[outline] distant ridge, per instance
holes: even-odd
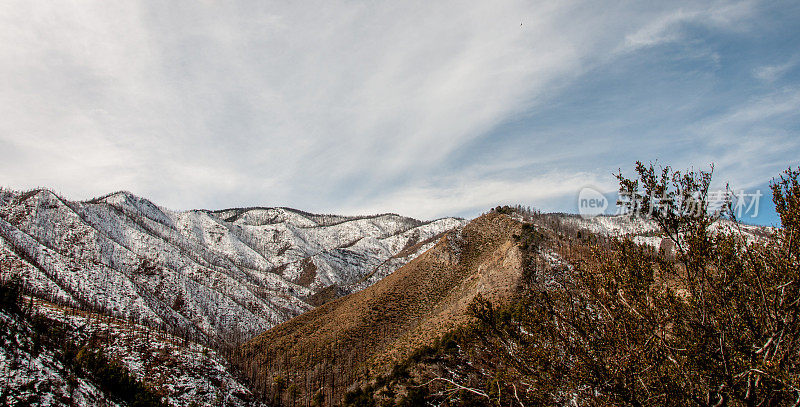
[[[85,201],[69,201],[44,187],[22,192],[0,189],[0,264],[4,265],[3,272],[19,276],[31,291],[46,299],[137,321],[204,342],[238,342],[312,308],[317,304],[363,288],[365,276],[375,276],[374,281],[390,273],[430,247],[418,243],[464,224],[462,219],[448,218],[425,222],[393,214],[362,216],[317,215],[290,208],[237,208],[213,211],[203,210],[172,211],[127,191],[117,191]]]

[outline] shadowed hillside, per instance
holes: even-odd
[[[461,230],[448,233],[430,250],[368,289],[337,300],[304,314],[253,339],[242,348],[242,366],[255,384],[271,398],[285,402],[316,396],[317,400],[339,400],[347,389],[368,371],[379,372],[388,369],[392,361],[406,357],[414,350],[437,339],[441,335],[469,321],[467,310],[470,303],[478,294],[501,302],[511,298],[522,277],[522,258],[515,239],[520,232],[521,224],[504,215],[491,213],[474,220]]]

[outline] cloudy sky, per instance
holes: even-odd
[[[116,2],[11,0],[0,5],[0,185],[17,189],[47,186],[73,199],[85,199],[111,191],[129,190],[173,209],[279,205],[332,213],[396,212],[422,218],[450,215],[472,216],[500,203],[521,203],[549,210],[575,211],[578,191],[587,184],[608,192],[615,189],[612,171],[630,172],[636,159],[701,169],[714,161],[716,178],[742,188],[761,188],[780,171],[800,160],[800,2],[612,2],[602,6],[595,2],[418,2]]]

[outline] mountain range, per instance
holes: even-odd
[[[89,309],[175,332],[202,342],[235,342],[244,340],[329,300],[361,289],[387,275],[430,247],[436,237],[465,223],[463,219],[447,218],[426,222],[393,214],[354,217],[312,214],[289,208],[240,208],[215,211],[205,210],[172,211],[127,192],[118,192],[87,201],[69,201],[48,190],[38,189],[22,193],[4,190],[0,194],[0,258],[4,272],[18,276],[31,293],[54,302]]]
[[[0,399],[11,405],[51,404],[256,406],[269,405],[374,405],[376,399],[387,405],[418,405],[421,389],[432,390],[426,397],[455,396],[460,383],[493,383],[492,371],[509,369],[495,361],[497,354],[516,351],[500,337],[500,350],[490,353],[485,337],[495,333],[476,328],[481,304],[510,308],[534,291],[567,284],[568,276],[599,251],[607,250],[616,241],[630,241],[644,252],[669,254],[670,244],[653,221],[622,216],[581,217],[567,214],[545,214],[520,208],[498,207],[470,221],[454,218],[422,221],[394,214],[366,216],[319,215],[284,207],[173,211],[125,191],[85,201],[69,201],[46,189],[19,192],[2,189],[0,193],[0,277],[4,302],[13,281],[24,295],[20,305],[4,305],[0,312],[0,369],[4,374]],[[720,220],[711,227],[716,230],[736,228],[747,241],[760,241],[775,230]],[[471,396],[502,399],[500,384],[494,396],[464,387],[457,398],[468,405]]]

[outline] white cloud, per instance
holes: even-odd
[[[681,24],[699,22],[721,27],[740,26],[752,10],[750,2],[724,3],[701,7],[690,1],[638,10],[625,5],[598,5],[587,2],[397,2],[245,2],[207,3],[96,2],[56,4],[34,1],[10,1],[0,5],[0,144],[0,185],[23,188],[46,184],[78,199],[126,188],[174,208],[246,205],[290,205],[329,212],[346,210],[399,211],[426,217],[495,204],[499,201],[529,201],[575,190],[596,179],[552,157],[585,157],[599,149],[572,152],[557,135],[546,136],[550,157],[512,156],[519,163],[509,164],[498,156],[452,174],[442,172],[442,162],[470,142],[485,136],[500,124],[552,101],[573,81],[610,59],[623,43],[628,51],[682,38]],[[571,181],[563,188],[539,176],[525,182],[497,177],[496,172],[533,163],[552,163],[554,174]]]
[[[709,136],[717,142],[729,142],[730,138],[753,125],[767,126],[778,118],[786,116],[797,116],[800,112],[800,89],[793,87],[787,87],[769,94],[751,98],[735,108],[707,120],[702,125],[698,131]]]
[[[624,49],[629,51],[678,40],[682,35],[680,31],[681,25],[689,21],[695,20],[701,13],[697,11],[688,12],[680,9],[664,15],[646,25],[637,31],[625,37]]]
[[[687,7],[680,7],[667,11],[650,21],[634,32],[625,36],[624,43],[616,50],[620,52],[628,52],[673,42],[683,39],[685,35],[685,29],[687,25],[692,24],[711,26],[728,30],[740,30],[746,27],[747,18],[752,16],[756,2],[747,0],[732,3],[720,2],[710,5],[699,2],[692,4]]]
[[[753,75],[757,78],[768,83],[774,82],[784,75],[784,74],[797,65],[798,60],[797,58],[793,58],[782,64],[760,66],[753,71]]]
[[[794,132],[787,130],[787,123],[797,123],[800,116],[800,89],[793,87],[787,87],[763,96],[754,97],[729,110],[705,120],[690,130],[705,147],[696,149],[695,158],[696,162],[715,162],[721,179],[733,182],[739,187],[750,187],[762,184],[790,165],[800,164],[798,158],[789,153],[792,157],[787,160],[775,160],[776,157],[783,157],[789,152],[800,149],[800,141]]]
[[[393,211],[422,219],[429,219],[456,214],[475,214],[501,204],[521,204],[542,209],[555,210],[554,201],[561,203],[566,200],[577,205],[577,197],[580,190],[587,186],[603,186],[602,190],[614,191],[614,186],[609,177],[600,177],[595,174],[552,171],[534,177],[515,179],[467,179],[460,177],[450,180],[445,185],[419,184],[393,191],[372,201],[347,208],[346,212],[357,213],[373,213]]]
[[[559,81],[577,74],[602,40],[592,28],[605,23],[580,4],[477,3],[465,8],[453,3],[385,4],[322,2],[315,4],[203,3],[184,8],[171,3],[156,8],[152,3],[82,3],[10,2],[0,11],[0,76],[6,79],[0,98],[2,142],[25,154],[4,159],[0,182],[25,187],[45,180],[76,196],[95,195],[110,189],[127,188],[170,201],[167,186],[192,183],[200,196],[209,185],[173,168],[216,167],[236,186],[260,176],[284,181],[277,188],[327,188],[353,176],[375,185],[408,172],[424,172],[461,144],[482,134],[509,115],[522,111]],[[171,204],[193,206],[189,193]],[[585,20],[579,25],[566,24],[576,19]]]

